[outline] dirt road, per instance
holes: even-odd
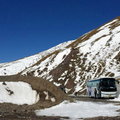
[[[73,98],[75,100],[83,101],[96,102],[100,102],[113,103],[120,103],[120,102],[114,101],[113,101],[112,97],[111,99],[103,98],[98,99],[94,98],[91,98],[87,96],[74,96],[70,97]]]

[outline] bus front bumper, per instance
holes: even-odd
[[[101,91],[101,97],[106,98],[113,98],[117,97],[117,92],[105,92]]]

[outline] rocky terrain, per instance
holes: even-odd
[[[69,118],[65,117],[57,117],[59,116],[55,117],[51,117],[53,116],[48,117],[44,116],[36,117],[38,116],[32,115],[32,114],[27,116],[27,115],[23,117],[21,116],[23,115],[18,114],[20,115],[15,115],[17,114],[13,115],[9,115],[0,117],[1,120],[69,120]],[[120,120],[120,117],[118,116],[116,117],[98,117],[92,118],[80,119],[83,120]]]

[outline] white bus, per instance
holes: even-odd
[[[116,80],[113,78],[101,78],[99,79],[91,80],[87,82],[87,93],[89,97],[102,98],[102,97],[105,98],[113,98],[117,97],[117,93]]]

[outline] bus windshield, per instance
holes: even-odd
[[[115,79],[111,78],[103,78],[101,81],[101,86],[106,87],[115,87],[116,86],[115,83]]]

